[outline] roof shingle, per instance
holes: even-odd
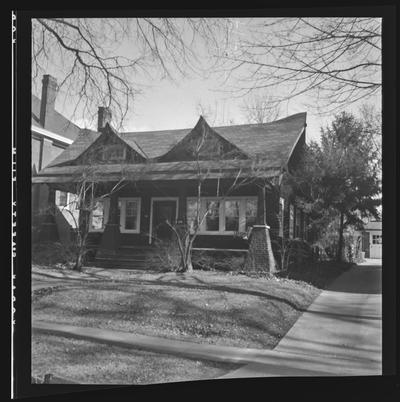
[[[306,113],[299,113],[270,123],[258,124],[250,124],[226,126],[212,127],[217,133],[251,157],[256,157],[260,155],[269,162],[270,166],[280,167],[286,163],[295,144],[306,125]],[[165,154],[187,135],[191,132],[192,128],[185,129],[153,131],[135,132],[127,132],[118,134],[124,141],[134,149],[143,151],[147,158],[157,158]],[[74,142],[48,166],[55,166],[75,159],[82,153],[99,137],[100,133],[89,130],[82,130]]]

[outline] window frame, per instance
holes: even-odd
[[[220,197],[206,196],[200,198],[200,217],[203,217],[206,211],[206,205],[207,201],[219,201],[219,231],[206,231],[206,218],[204,218],[197,233],[197,234],[202,235],[234,235],[238,233],[242,233],[246,232],[246,200],[255,200],[258,205],[258,196],[238,196]],[[239,224],[238,231],[225,230],[225,201],[239,201]],[[186,208],[189,201],[197,201],[199,197],[186,197]],[[186,213],[186,219],[188,219],[187,211]]]
[[[106,198],[99,198],[95,199],[95,202],[101,201],[104,203],[103,210],[103,227],[99,229],[94,229],[92,225],[93,211],[93,210],[90,211],[89,222],[89,232],[94,232],[92,233],[100,232],[104,232],[105,227],[108,222],[109,216],[110,202],[110,198],[108,197],[104,197]]]
[[[119,197],[117,202],[121,202],[120,217],[120,232],[123,233],[134,234],[138,234],[140,233],[141,217],[141,197]],[[136,201],[138,204],[137,208],[136,223],[137,223],[135,229],[127,229],[125,228],[126,208],[126,204],[130,201]]]

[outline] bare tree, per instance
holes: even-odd
[[[235,84],[238,96],[260,89],[273,91],[281,102],[287,101],[307,94],[311,100],[309,107],[316,110],[321,114],[329,114],[361,99],[365,100],[380,93],[381,85],[381,19],[366,17],[336,18],[287,18],[253,19],[245,25],[230,50],[224,54],[225,64],[223,70],[227,80],[238,79],[240,84]]]
[[[184,18],[177,19],[163,18],[37,18],[32,20],[32,76],[34,85],[38,85],[38,77],[52,69],[60,82],[60,90],[64,92],[67,100],[75,105],[74,116],[87,119],[89,116],[93,121],[98,105],[104,105],[112,110],[117,127],[122,124],[136,96],[141,92],[141,76],[151,77],[153,73],[160,73],[167,78],[176,78],[202,69],[202,61],[196,56],[199,46],[212,50],[213,54],[219,54],[226,45],[229,32],[228,19]]]
[[[189,272],[193,271],[192,257],[192,251],[194,242],[197,237],[205,219],[213,212],[211,204],[204,210],[201,207],[201,201],[204,194],[204,186],[207,181],[212,180],[216,180],[216,187],[214,195],[218,198],[218,203],[222,202],[238,188],[251,184],[256,186],[263,187],[267,184],[268,180],[264,175],[269,166],[268,162],[261,158],[252,161],[245,167],[237,167],[228,180],[224,180],[221,172],[221,178],[214,179],[212,172],[212,162],[216,162],[220,166],[222,161],[229,162],[231,167],[233,162],[238,161],[235,149],[222,155],[217,150],[221,149],[217,139],[213,138],[207,130],[203,130],[202,134],[191,143],[189,149],[191,150],[196,166],[196,206],[192,220],[188,220],[180,224],[166,223],[171,229],[176,239],[180,258],[180,266],[179,268],[181,272]],[[204,160],[205,154],[209,160]],[[222,185],[223,181],[226,185]]]
[[[245,116],[248,123],[253,123],[260,124],[270,122],[278,119],[280,111],[279,103],[275,102],[272,96],[265,95],[259,94],[253,94],[243,101],[242,110]]]
[[[375,105],[371,104],[363,104],[360,108],[359,112],[360,118],[361,123],[363,124],[364,130],[368,135],[373,145],[376,157],[371,161],[376,164],[381,173],[382,167],[382,114]]]

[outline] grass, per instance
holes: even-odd
[[[272,349],[293,325],[301,314],[321,291],[303,282],[284,279],[253,278],[242,275],[232,275],[215,272],[195,272],[190,275],[181,275],[173,273],[153,273],[140,271],[106,270],[88,268],[84,274],[73,273],[74,279],[70,279],[71,285],[66,287],[54,287],[52,293],[44,293],[35,299],[32,306],[33,320],[41,320],[58,323],[131,332],[139,334],[206,343],[235,346]],[[33,276],[44,278],[46,274],[57,274],[64,278],[69,272],[36,268]]]
[[[42,378],[48,373],[84,384],[144,384],[200,380],[216,378],[238,367],[237,365],[224,363],[207,362],[153,353],[145,351],[129,349],[51,335],[32,333],[32,376]]]

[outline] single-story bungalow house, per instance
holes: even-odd
[[[200,117],[195,127],[184,129],[141,132],[116,132],[111,125],[111,112],[106,108],[100,106],[98,116],[98,130],[94,131],[85,129],[67,148],[33,178],[33,183],[44,183],[51,187],[50,201],[54,202],[55,190],[76,193],[76,184],[84,178],[94,174],[97,185],[93,198],[108,192],[119,182],[125,184],[105,198],[99,198],[95,208],[90,215],[90,243],[96,250],[96,260],[98,264],[112,262],[113,266],[126,264],[139,268],[144,250],[151,251],[156,239],[169,238],[172,234],[165,222],[190,226],[199,198],[201,211],[208,211],[203,220],[194,244],[195,249],[241,251],[251,249],[257,266],[272,266],[274,263],[270,240],[284,236],[304,238],[306,234],[306,216],[294,203],[293,195],[282,183],[283,173],[295,166],[306,138],[306,113],[299,113],[268,123],[210,127],[204,118]]]

